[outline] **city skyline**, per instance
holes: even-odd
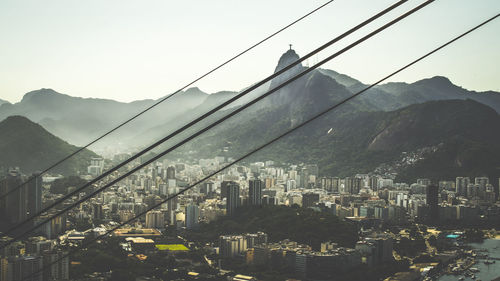
[[[147,5],[138,5],[128,1],[118,6],[115,2],[81,4],[57,2],[22,5],[9,0],[0,4],[0,28],[7,43],[0,46],[3,62],[0,67],[0,75],[7,81],[0,86],[1,98],[14,103],[19,101],[26,92],[47,87],[72,96],[112,99],[123,101],[157,98],[173,92],[191,80],[324,2],[278,1],[272,3],[232,4],[223,1],[207,4],[151,2]],[[418,13],[324,66],[349,75],[366,83],[370,83],[433,47],[492,15],[500,8],[500,3],[494,1],[468,2],[436,1]],[[291,43],[299,55],[303,55],[326,41],[393,3],[383,0],[361,5],[356,1],[337,0],[318,12],[312,17],[300,23],[194,86],[211,93],[222,90],[240,90],[273,72],[278,57]],[[497,51],[500,41],[495,35],[500,23],[494,21],[448,49],[411,70],[394,77],[391,81],[412,82],[437,75],[449,77],[456,84],[471,90],[500,90],[495,62],[499,55]],[[306,62],[311,65],[362,35],[420,2],[410,1],[349,39]],[[258,11],[259,21],[254,20]]]
[[[6,0],[0,4],[0,56],[0,199],[0,281],[44,281],[53,280],[98,281],[114,280],[135,281],[197,280],[230,281],[324,280],[352,281],[407,280],[500,280],[500,159],[500,52],[500,1],[394,0],[237,1],[219,0],[209,2],[61,0],[47,2]],[[247,48],[300,17],[304,20],[264,42]],[[186,86],[187,91],[175,97],[169,95],[199,76],[207,78]],[[213,72],[213,68],[245,49],[241,57]],[[289,65],[301,57],[300,65]]]

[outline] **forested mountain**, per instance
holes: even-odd
[[[0,167],[3,172],[10,167],[19,167],[23,173],[29,174],[44,169],[77,150],[79,148],[60,139],[48,132],[41,126],[22,116],[11,116],[0,122]],[[94,153],[88,150],[84,150],[63,164],[56,167],[51,172],[61,173],[67,175],[76,174],[80,171],[86,171],[92,157],[99,157]]]

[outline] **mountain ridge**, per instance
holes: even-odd
[[[0,153],[2,156],[0,159],[0,166],[2,170],[8,169],[10,167],[19,167],[23,173],[30,173],[42,170],[61,159],[79,149],[79,148],[64,141],[51,134],[40,125],[22,116],[10,116],[0,122],[0,131],[2,131],[0,138]],[[90,162],[90,158],[99,156],[97,154],[85,149],[62,165],[56,167],[49,172],[54,173],[61,173],[67,175],[76,174],[80,171],[85,171]]]
[[[492,117],[491,108],[500,113],[500,93],[492,91],[484,92],[470,91],[454,84],[447,77],[435,76],[410,83],[392,82],[376,86],[336,110],[335,118],[326,118],[330,122],[319,127],[310,125],[298,142],[311,149],[324,167],[323,172],[347,174],[355,169],[368,172],[387,162],[392,164],[406,148],[412,153],[428,148],[436,149],[440,146],[427,137],[423,138],[414,134],[412,130],[427,132],[423,128],[426,122],[439,123],[445,120],[450,128],[455,128],[454,120],[445,119],[429,120],[420,115],[416,116],[420,123],[413,123],[395,113],[401,114],[408,110],[417,110],[413,105],[424,104],[429,109],[434,101],[450,101],[441,105],[456,104],[455,100],[467,101],[463,105],[464,110],[474,112],[488,112]],[[227,138],[224,142],[245,143],[240,149],[250,146],[250,141],[258,141],[271,133],[291,128],[330,106],[368,86],[356,79],[329,69],[316,69],[277,91],[273,94],[220,125],[215,134]],[[50,89],[44,89],[27,93],[20,103],[0,105],[0,120],[12,114],[24,115],[38,123],[52,133],[72,143],[83,145],[111,129],[134,114],[143,110],[159,100],[146,100],[123,103],[110,100],[73,98]],[[208,94],[198,88],[192,87],[163,103],[122,128],[122,133],[114,133],[101,142],[98,148],[119,147],[123,144],[136,148],[148,145],[238,94],[232,90]],[[231,105],[226,107],[190,130],[190,132],[222,116],[288,79],[293,74],[306,68],[299,64]],[[459,140],[463,139],[465,144],[462,150],[454,150],[458,156],[467,148],[481,146],[485,143],[461,132],[441,139],[450,145],[443,147],[449,151],[460,146]],[[330,154],[331,146],[340,147],[346,151],[361,151],[357,159],[365,158],[370,159],[366,164],[354,161],[345,154]],[[275,72],[287,66],[300,56],[291,48],[280,57]],[[345,139],[322,135],[331,128],[338,134],[344,129]],[[291,155],[314,162],[313,158],[300,154],[302,147],[295,147]],[[353,167],[339,167],[337,161],[343,161]],[[406,135],[411,135],[416,139],[421,139],[421,143],[407,139]],[[214,139],[204,138],[209,143],[218,143]],[[226,128],[232,128],[231,134],[223,133]],[[399,143],[409,143],[408,147],[399,147]],[[365,128],[373,125],[378,131]],[[483,113],[470,117],[474,120]],[[390,121],[399,120],[399,125]],[[348,141],[349,136],[356,141]],[[312,147],[315,142],[318,148]],[[246,128],[252,133],[245,132]]]

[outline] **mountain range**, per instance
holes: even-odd
[[[492,92],[478,93],[462,89],[443,77],[434,77],[410,84],[400,83],[389,83],[368,91],[280,141],[251,159],[256,160],[274,159],[279,161],[295,163],[318,163],[321,175],[350,176],[359,173],[375,173],[396,176],[396,179],[411,182],[420,177],[435,179],[453,179],[457,176],[489,176],[493,179],[500,177],[500,123],[498,102],[500,93]],[[330,70],[315,70],[272,95],[268,104],[257,111],[241,115],[195,142],[186,150],[199,151],[204,157],[212,157],[211,151],[228,151],[228,156],[237,156],[295,126],[365,87],[357,80]],[[286,52],[285,56],[296,55]],[[383,102],[384,98],[392,102]]]
[[[254,159],[274,159],[282,161],[319,163],[322,174],[346,176],[358,173],[378,172],[397,174],[400,179],[410,180],[419,177],[439,178],[437,166],[443,167],[443,176],[451,178],[460,175],[498,175],[500,138],[497,132],[499,128],[500,93],[470,91],[455,85],[447,78],[438,76],[411,83],[387,83],[373,88],[298,132]],[[368,86],[353,78],[329,69],[317,69],[297,80],[210,131],[184,150],[197,152],[201,158],[224,152],[231,156],[236,156],[251,147],[306,120],[316,113]],[[110,100],[76,98],[47,89],[40,89],[26,94],[20,102],[15,104],[5,103],[0,105],[0,120],[12,115],[22,115],[41,125],[53,134],[73,144],[83,145],[140,111],[152,105],[158,100],[143,100],[130,103],[123,103]],[[190,88],[158,106],[108,137],[106,141],[91,149],[97,150],[107,146],[119,147],[123,143],[130,147],[140,147],[150,143],[239,93],[228,91],[208,94],[197,88]],[[263,86],[238,102],[219,111],[215,116],[222,116],[306,68],[300,64]],[[299,57],[295,51],[289,50],[281,56],[275,71],[282,69]]]

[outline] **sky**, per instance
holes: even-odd
[[[325,2],[327,0],[255,0],[249,1],[217,0],[207,1],[135,0],[47,0],[1,0],[0,5],[0,99],[18,103],[26,92],[47,87],[72,96],[112,99],[127,102],[143,99],[155,99],[174,92],[204,73]],[[323,66],[351,76],[365,83],[370,84],[486,19],[500,13],[500,0],[437,0],[422,10]],[[377,0],[336,0],[318,12],[194,85],[209,93],[224,90],[240,90],[272,74],[279,58],[291,45],[298,54],[302,56],[397,1]],[[491,90],[500,91],[500,18],[491,23],[412,68],[394,77],[392,81],[412,82],[437,75],[447,76],[454,83],[467,89],[480,91]],[[399,8],[353,35],[307,61],[305,65],[311,65],[423,1],[410,0]]]

